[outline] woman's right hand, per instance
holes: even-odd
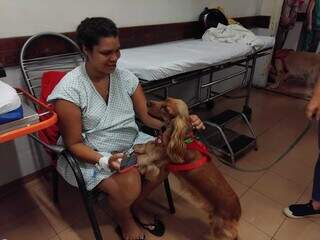
[[[316,118],[318,121],[320,118],[320,98],[316,97],[312,97],[312,98],[309,102],[306,109],[306,113],[307,117],[311,120],[314,118]]]
[[[122,153],[114,153],[109,159],[109,167],[111,170],[112,171],[119,171],[120,169],[120,164],[124,156],[124,154]]]

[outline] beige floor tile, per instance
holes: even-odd
[[[2,232],[1,239],[10,239],[39,240],[48,239],[52,237],[56,236],[56,233],[45,217],[39,209],[38,209],[21,216],[20,216],[18,220],[10,222],[10,226],[6,231]]]
[[[172,239],[192,240],[195,239],[202,239],[205,234],[208,234],[209,231],[208,224],[200,218],[199,218],[192,216],[186,217],[188,216],[174,215],[163,219],[166,227],[166,233],[163,239],[171,240]],[[190,209],[185,209],[185,211],[192,211],[192,207],[191,209],[189,208]],[[158,239],[154,237],[150,239]],[[149,240],[149,236],[148,234],[148,238]]]
[[[50,240],[61,240],[58,235],[56,236],[54,236],[53,238],[47,239]]]
[[[314,167],[308,164],[305,164],[303,160],[303,156],[290,154],[278,163],[273,166],[270,170],[271,171],[283,177],[296,183],[304,186],[308,186],[312,180],[313,178]]]
[[[58,234],[59,238],[62,240],[90,240],[94,239],[94,236],[92,231],[91,228],[85,227],[87,228],[75,229],[67,229]],[[100,224],[101,233],[104,238],[109,239],[116,240],[120,239],[116,232],[114,230],[114,226],[109,225],[105,226],[101,226]]]
[[[250,190],[241,198],[242,212],[242,218],[255,226],[259,229],[271,236],[275,233],[278,227],[285,218],[282,212],[282,206],[276,202],[268,198],[263,195],[252,190]]]
[[[219,168],[223,174],[232,178],[244,185],[248,186],[246,187],[250,187],[264,174],[263,170],[262,172],[249,172],[241,171],[234,169],[229,166],[225,165],[221,165]],[[239,160],[238,164],[237,162],[237,166],[243,169],[256,169],[260,167],[255,161],[257,159],[252,160],[252,159],[247,161],[248,157],[246,160],[244,159]]]
[[[226,175],[225,176],[225,177],[227,181],[239,197],[241,197],[249,188],[243,184],[237,181]]]
[[[270,240],[271,238],[272,237],[268,235],[255,227],[251,224],[245,221],[246,220],[241,220],[239,226],[239,233],[240,239],[238,240]]]
[[[268,172],[258,180],[258,181],[252,188],[257,191],[263,194],[284,206],[286,206],[291,203],[297,201],[298,199],[304,191],[306,186],[302,186],[275,174],[270,172]]]
[[[291,219],[286,219],[286,220],[281,227],[274,237],[275,240],[319,240],[320,233],[319,229],[319,225],[316,224],[304,219],[293,220]]]
[[[37,204],[36,203],[30,194],[26,189],[22,188],[15,192],[11,193],[8,195],[1,198],[0,199],[0,232],[2,232],[8,223],[10,223],[16,221],[21,216],[38,208]]]

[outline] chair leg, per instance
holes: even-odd
[[[80,186],[79,189],[82,196],[87,213],[90,220],[91,226],[96,240],[103,240],[100,230],[94,210],[93,206],[92,195],[86,190],[84,186]]]
[[[169,181],[167,177],[164,181],[164,186],[168,202],[169,208],[170,213],[173,214],[176,212],[175,209],[174,203],[173,200],[171,191]]]
[[[53,198],[53,202],[56,204],[60,203],[59,202],[58,190],[59,178],[58,173],[56,169],[54,169],[52,173],[52,182]]]

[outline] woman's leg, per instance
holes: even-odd
[[[312,204],[314,209],[320,209],[320,153],[315,167],[314,173],[313,188],[312,196],[313,204]],[[320,152],[320,121],[318,124],[318,148]]]
[[[316,164],[314,175],[313,188],[312,196],[313,204],[313,208],[317,210],[320,209],[320,155]]]
[[[316,53],[316,51],[317,51],[320,39],[320,31],[314,31],[312,39],[308,50],[309,52],[313,52]]]
[[[146,180],[143,181],[142,186],[142,190],[139,196],[135,201],[132,206],[133,211],[141,221],[141,222],[148,223],[152,222],[154,219],[152,218],[154,217],[144,213],[141,209],[143,206],[144,202],[146,199],[154,189],[158,187],[168,176],[168,170],[167,172],[165,168],[162,168],[158,177],[155,181],[151,182]]]
[[[123,173],[115,174],[109,178],[102,181],[98,186],[98,188],[107,193],[108,197],[109,204],[114,212],[115,216],[117,222],[120,226],[125,240],[135,240],[141,238],[144,234],[140,228],[138,227],[133,218],[131,212],[131,206],[133,203],[139,196],[141,192],[141,180],[140,175],[137,170],[133,169],[133,170]]]

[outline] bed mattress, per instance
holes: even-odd
[[[252,48],[246,44],[234,43],[210,42],[203,41],[200,39],[186,39],[188,40],[183,40],[145,46],[121,50],[121,57],[118,62],[118,67],[125,68],[131,71],[139,78],[146,81],[153,81],[171,77],[175,75],[201,69],[212,66],[218,65],[235,60],[240,59],[252,53]],[[258,36],[265,43],[263,49],[273,47],[274,43],[274,37]]]

